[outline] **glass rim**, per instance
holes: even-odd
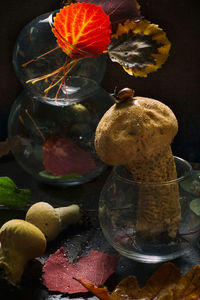
[[[104,90],[106,89],[102,88],[99,83],[94,80],[93,79],[81,76],[73,75],[75,76],[70,76],[69,78],[65,78],[66,90],[72,88],[73,88],[73,82],[76,82],[76,85],[74,85],[75,90],[77,88],[79,89],[84,88],[85,90],[85,94],[83,95],[81,101],[80,99],[77,95],[73,98],[70,96],[74,94],[73,93],[69,93],[67,97],[67,95],[63,93],[61,97],[59,95],[57,99],[51,95],[45,96],[42,91],[36,91],[34,95],[28,88],[24,88],[26,89],[28,94],[31,94],[34,99],[45,103],[49,103],[55,105],[59,105],[60,101],[61,102],[63,106],[76,103],[77,101],[82,102],[86,98],[90,96],[96,94],[99,89]],[[86,89],[84,85],[85,84],[86,84],[90,86],[90,90]],[[79,87],[78,85],[79,82]]]
[[[186,174],[183,175],[175,179],[167,181],[159,182],[154,182],[148,181],[150,182],[135,181],[124,177],[118,174],[120,173],[117,172],[117,168],[122,167],[124,166],[115,166],[113,169],[113,171],[115,175],[119,180],[130,184],[134,184],[146,186],[148,185],[153,186],[166,185],[180,182],[184,180],[189,176],[191,175],[193,169],[192,168],[191,164],[187,161],[179,157],[173,155],[175,162],[178,161],[185,165],[187,167]]]

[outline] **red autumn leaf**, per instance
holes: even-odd
[[[93,56],[97,56],[105,51],[110,41],[110,33],[111,35],[109,15],[108,17],[102,8],[93,4],[87,3],[73,3],[67,6],[66,6],[59,11],[54,19],[53,27],[52,30],[57,39],[57,43],[68,56],[72,58],[79,58]]]
[[[124,23],[127,19],[132,20],[137,20],[141,19],[141,15],[140,13],[139,6],[136,0],[75,0],[75,2],[81,2],[91,3],[102,7],[102,8],[107,15],[109,15],[112,27],[112,33],[116,30],[119,23]]]
[[[92,249],[87,257],[80,258],[76,264],[69,263],[65,248],[62,247],[49,257],[45,264],[43,268],[43,281],[45,286],[51,291],[57,291],[63,293],[68,293],[70,294],[83,292],[87,292],[88,290],[76,280],[73,278],[78,278],[85,282],[90,282],[95,285],[102,285],[107,279],[115,270],[117,265],[118,255],[116,254],[107,254],[103,252]]]
[[[65,138],[54,137],[50,137],[43,146],[43,163],[47,172],[57,176],[63,176],[75,173],[79,175],[83,175],[90,172],[96,168],[94,160],[90,154],[75,144],[69,139]]]
[[[103,300],[113,300],[113,298],[111,297],[107,288],[100,288],[90,283],[85,282],[79,279],[75,279],[79,282],[89,291],[91,292],[100,299]]]

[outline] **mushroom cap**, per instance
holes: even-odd
[[[25,220],[33,224],[39,228],[43,233],[48,241],[50,241],[54,239],[58,234],[60,230],[61,226],[60,219],[54,208],[48,203],[44,202],[39,202],[34,204],[28,209]]]
[[[154,157],[166,149],[171,143],[178,130],[178,125],[176,117],[170,108],[161,102],[150,98],[140,97],[133,97],[119,104],[115,104],[104,114],[97,127],[95,137],[95,148],[101,160],[110,165],[126,165],[134,161],[140,162]]]
[[[17,253],[17,249],[27,260],[29,260],[42,255],[45,251],[46,247],[46,241],[45,237],[39,228],[38,228],[32,224],[20,219],[13,219],[5,223],[4,223],[0,230],[0,237],[1,247],[6,251],[6,249],[14,249]]]

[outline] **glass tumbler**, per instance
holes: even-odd
[[[160,183],[158,182],[149,182],[145,183],[133,181],[129,172],[124,168],[120,166],[114,167],[103,188],[100,196],[99,207],[99,218],[101,227],[106,238],[111,245],[121,254],[136,261],[148,263],[157,263],[174,259],[184,254],[191,246],[187,238],[188,237],[200,230],[200,181],[198,176],[193,170],[190,164],[181,158],[175,157],[175,161],[177,172],[177,179],[167,182]],[[178,193],[178,201],[180,202],[181,218],[175,235],[171,237],[167,230],[168,219],[165,220],[166,211],[170,206],[170,201],[174,199],[169,198],[169,192],[175,189]],[[153,217],[149,222],[147,230],[143,232],[139,229],[144,225],[145,219],[141,219],[141,215]],[[164,225],[166,220],[166,229],[163,225],[162,231],[158,222],[154,224],[154,218],[159,220]],[[151,199],[153,204],[152,207],[145,205],[145,199]],[[156,193],[156,204],[154,199]],[[160,215],[156,215],[156,210]]]

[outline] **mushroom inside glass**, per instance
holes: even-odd
[[[103,161],[110,165],[122,165],[131,173],[134,180],[138,182],[163,182],[176,179],[177,177],[175,164],[171,148],[172,141],[178,130],[178,125],[176,117],[169,107],[159,101],[150,98],[138,97],[133,98],[129,89],[124,89],[119,92],[117,103],[109,109],[101,120],[96,131],[95,146],[97,153]],[[151,198],[145,186],[141,186],[140,193],[140,200],[138,206],[138,211],[137,230],[144,233],[150,231],[156,234],[167,231],[169,236],[175,237],[181,216],[178,187],[169,190],[164,199],[160,200],[163,192],[162,188],[154,186],[151,190]]]
[[[132,89],[124,88],[114,98],[116,103],[109,108],[102,118],[97,127],[95,137],[95,148],[100,159],[109,165],[118,166],[114,168],[103,189],[100,198],[100,206],[99,210],[100,222],[107,239],[120,251],[121,247],[126,247],[125,255],[131,257],[132,247],[141,254],[147,252],[154,256],[154,261],[166,260],[179,256],[186,246],[181,243],[180,232],[185,234],[192,231],[192,227],[198,226],[199,219],[191,215],[188,203],[189,199],[180,188],[180,184],[192,175],[192,169],[189,163],[173,156],[171,145],[178,131],[178,122],[172,110],[165,104],[157,100],[144,97],[135,97]],[[143,260],[152,261],[148,257]],[[143,258],[135,258],[141,262]],[[156,257],[163,255],[162,259]],[[192,224],[190,229],[188,224]],[[167,251],[165,245],[168,245]]]

